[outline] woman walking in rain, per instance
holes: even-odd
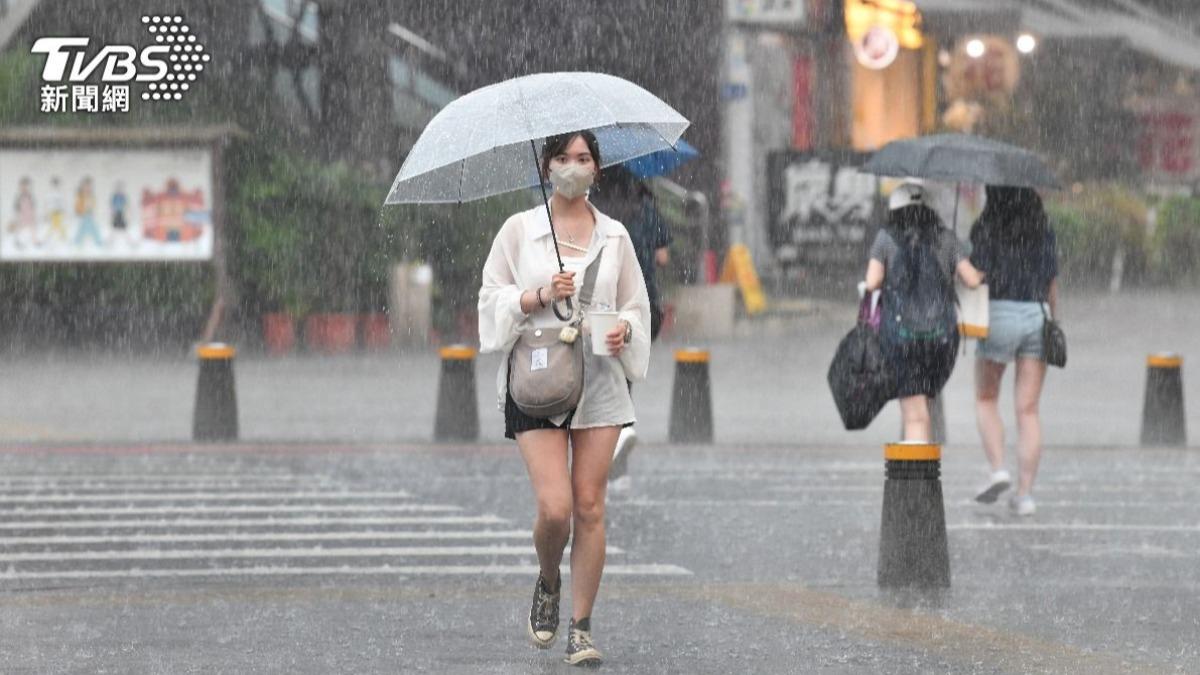
[[[879,232],[871,247],[865,282],[867,292],[883,289],[881,335],[882,350],[895,373],[903,422],[903,436],[906,441],[932,441],[929,399],[937,395],[948,379],[954,367],[959,339],[957,331],[953,278],[956,273],[969,288],[978,287],[983,277],[967,258],[963,246],[928,204],[925,189],[916,183],[903,183],[890,194],[888,224]]]
[[[1034,515],[1036,507],[1031,493],[1041,454],[1041,426],[1038,409],[1046,370],[1042,332],[1045,319],[1057,315],[1057,271],[1056,240],[1036,191],[1029,188],[987,186],[985,208],[970,232],[972,262],[987,274],[990,296],[988,337],[977,344],[975,371],[977,423],[991,472],[989,483],[981,489],[976,498],[981,503],[992,503],[1011,486],[1011,475],[1004,468],[1004,429],[998,406],[1001,380],[1008,364],[1016,362],[1014,394],[1019,441],[1018,449],[1019,477],[1017,491],[1010,501],[1011,510],[1022,516]]]
[[[567,324],[552,311],[556,303],[572,298],[578,307],[582,273],[598,259],[592,306],[608,305],[619,313],[615,328],[604,335],[609,356],[595,355],[586,347],[582,396],[574,409],[547,419],[534,418],[519,409],[508,390],[509,358],[504,358],[497,381],[505,422],[505,437],[515,439],[527,467],[536,501],[534,538],[540,569],[525,627],[537,648],[551,648],[559,633],[560,564],[568,540],[573,538],[570,558],[572,611],[567,640],[567,662],[574,665],[597,665],[602,658],[591,637],[591,616],[605,562],[605,501],[608,472],[620,430],[636,421],[627,382],[644,379],[648,365],[650,312],[647,292],[630,237],[623,225],[596,210],[586,198],[601,165],[600,149],[593,133],[584,131],[547,138],[539,160],[542,177],[554,186],[548,212],[543,206],[511,216],[498,232],[484,267],[478,307],[481,351],[510,354],[523,330],[531,328],[558,332]],[[560,272],[556,256],[560,254],[566,269]]]

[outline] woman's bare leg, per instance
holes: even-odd
[[[568,431],[556,429],[536,429],[516,434],[518,446],[525,461],[535,495],[537,510],[533,531],[534,543],[543,577],[551,589],[557,584],[562,556],[570,536],[572,507],[572,487],[567,461]]]
[[[1019,478],[1017,495],[1022,496],[1030,493],[1037,473],[1041,452],[1041,428],[1039,412],[1039,403],[1046,372],[1046,364],[1042,360],[1033,358],[1018,358],[1016,369],[1015,398],[1019,440]]]
[[[986,456],[993,472],[1002,469],[1004,464],[1004,427],[999,411],[998,401],[1002,377],[1006,368],[1006,364],[985,359],[977,358],[975,362],[975,388],[977,419],[977,424]]]
[[[572,430],[572,453],[571,481],[574,497],[574,533],[571,556],[572,618],[576,620],[590,617],[601,579],[605,561],[605,501],[609,468],[620,430],[617,426]]]
[[[928,442],[932,440],[931,426],[928,399],[924,394],[899,398],[903,423],[903,441],[921,441]]]

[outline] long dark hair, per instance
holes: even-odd
[[[541,154],[541,174],[543,179],[549,175],[549,164],[554,157],[563,153],[573,140],[577,137],[583,138],[593,159],[598,174],[602,163],[599,145],[595,135],[590,130],[581,130],[548,137],[545,141]]]
[[[1044,242],[1048,228],[1048,220],[1040,196],[1032,188],[1022,187],[990,186],[986,187],[986,201],[984,210],[972,228],[970,236],[973,245],[992,243],[1011,248],[1026,250],[1040,247]]]
[[[914,204],[889,211],[888,223],[887,227],[898,244],[902,244],[906,241],[920,241],[924,243],[929,243],[933,242],[941,225],[941,219],[932,208],[923,204]]]

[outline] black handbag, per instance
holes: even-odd
[[[1045,303],[1039,303],[1044,316],[1043,335],[1043,349],[1045,362],[1049,365],[1061,368],[1065,367],[1067,360],[1067,347],[1065,334],[1060,325],[1047,314]]]

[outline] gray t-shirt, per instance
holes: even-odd
[[[953,279],[956,267],[960,261],[967,257],[967,252],[964,244],[948,228],[940,227],[937,234],[936,251],[937,259],[944,273],[948,279]],[[880,229],[870,249],[870,258],[882,262],[885,267],[885,273],[892,268],[899,250],[897,243],[886,229]]]

